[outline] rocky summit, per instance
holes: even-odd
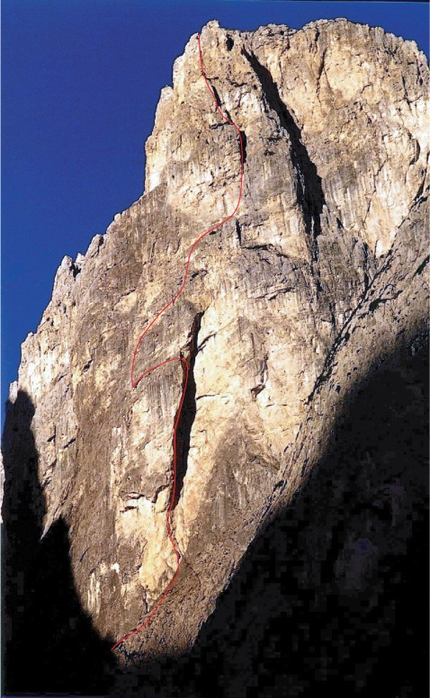
[[[200,31],[204,68],[220,109],[241,131],[244,150],[243,194],[235,216],[196,245],[183,293],[152,327],[136,354],[136,375],[172,357],[185,357],[191,369],[182,412],[178,414],[185,374],[179,362],[169,362],[131,388],[129,367],[136,344],[145,327],[177,293],[183,281],[187,256],[195,239],[230,215],[238,202],[241,161],[237,131],[220,116],[201,71],[197,33],[173,65],[173,85],[162,88],[152,134],[147,141],[144,195],[92,240],[85,255],[64,258],[55,277],[52,296],[36,331],[24,340],[18,380],[11,385],[3,437],[4,491],[5,649],[6,687],[12,691],[77,691],[155,696],[315,696],[328,689],[347,695],[419,696],[426,645],[409,599],[427,597],[423,563],[427,499],[425,391],[428,330],[428,65],[415,44],[378,29],[340,19],[314,21],[299,30],[271,24],[249,33],[225,29],[213,20]],[[178,579],[148,625],[111,652],[110,647],[145,620],[176,573],[176,557],[165,528],[173,483],[173,426],[178,416],[178,455],[172,529],[182,559]],[[22,670],[32,660],[34,671]]]

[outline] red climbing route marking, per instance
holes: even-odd
[[[233,218],[239,207],[242,196],[244,167],[244,151],[242,135],[237,125],[223,114],[219,106],[214,92],[209,82],[204,69],[200,38],[198,33],[198,43],[201,71],[208,89],[213,97],[216,108],[223,120],[235,128],[239,136],[241,164],[240,171],[240,186],[238,200],[234,211],[227,217],[200,235],[193,243],[188,254],[183,280],[180,288],[176,295],[162,308],[145,329],[138,339],[132,358],[130,379],[132,388],[136,388],[142,379],[151,372],[170,362],[177,361],[183,364],[185,371],[185,376],[180,403],[173,429],[173,484],[167,516],[167,533],[175,553],[177,561],[177,568],[174,576],[156,604],[143,623],[116,642],[111,649],[115,649],[129,638],[147,626],[173,586],[179,574],[181,561],[180,554],[173,536],[171,521],[171,517],[176,495],[177,469],[177,429],[183,406],[188,383],[189,371],[188,361],[181,357],[175,357],[167,359],[143,372],[138,378],[134,378],[135,370],[135,364],[138,351],[143,339],[162,314],[179,298],[183,291],[188,277],[189,267],[192,255],[198,243],[206,236]]]

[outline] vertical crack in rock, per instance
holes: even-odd
[[[260,380],[257,386],[251,388],[252,399],[255,401],[260,392],[261,392],[265,389],[268,377],[268,356],[269,355],[265,354],[262,361],[262,365],[260,373]]]
[[[245,165],[247,158],[247,139],[246,134],[244,130],[240,130],[241,138],[242,138],[243,154],[243,162]]]
[[[298,200],[302,210],[307,233],[311,248],[312,260],[318,262],[318,243],[317,239],[321,232],[321,223],[320,218],[325,202],[321,179],[318,174],[315,165],[310,158],[306,148],[301,139],[301,133],[291,114],[281,99],[277,86],[267,68],[260,63],[254,53],[249,53],[244,47],[242,51],[258,78],[268,104],[277,115],[281,126],[289,135],[291,143],[291,158],[293,166],[297,174],[297,180],[296,187]]]
[[[218,107],[221,108],[221,100],[219,96],[218,92],[216,88],[212,83],[212,81],[209,77],[207,78],[212,90],[215,97],[216,101]]]
[[[229,111],[225,105],[222,107],[221,99],[218,92],[216,88],[213,84],[213,79],[208,77],[207,78],[215,97],[216,103],[219,109],[226,115],[230,122],[234,122]],[[243,164],[245,164],[247,159],[247,139],[246,134],[244,130],[240,130],[241,137],[242,141],[243,151]],[[228,125],[224,120],[222,123],[213,124],[210,128],[214,129]],[[242,152],[241,155],[242,158]]]
[[[189,340],[184,352],[181,350],[181,357],[186,358],[189,368],[188,382],[184,398],[183,405],[176,432],[177,436],[176,489],[175,497],[172,509],[176,507],[181,495],[183,483],[187,470],[191,431],[196,413],[196,385],[194,375],[194,368],[196,356],[198,352],[197,340],[204,311],[196,314],[190,331]],[[185,368],[184,370],[184,382],[185,380]],[[175,423],[177,416],[177,412],[175,415]]]
[[[325,58],[327,51],[325,48],[321,56],[320,64],[318,68],[318,71],[316,85],[316,93],[319,98],[320,93],[321,81],[322,74],[325,72]]]
[[[241,226],[238,220],[237,219],[235,223],[236,229],[236,233],[239,244],[239,246],[242,246],[242,237]]]
[[[233,121],[230,113],[225,105],[222,108],[222,104],[221,99],[217,90],[215,86],[214,86],[211,78],[207,77],[207,78],[212,90],[215,97],[218,108],[222,110],[224,114],[228,117],[229,121]],[[219,125],[223,126],[226,125],[226,121],[223,123]]]

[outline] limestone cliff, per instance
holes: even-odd
[[[200,32],[205,69],[223,112],[239,126],[245,146],[243,199],[235,217],[196,246],[185,291],[145,338],[137,357],[137,373],[181,352],[190,362],[191,374],[179,427],[180,447],[173,527],[182,560],[180,577],[149,625],[116,652],[121,667],[132,656],[176,656],[188,651],[259,531],[288,507],[328,449],[336,426],[362,382],[398,352],[417,352],[425,340],[428,296],[426,218],[428,183],[428,66],[416,45],[374,28],[341,20],[320,20],[298,30],[272,25],[250,32],[227,30],[212,21]],[[145,194],[127,210],[115,216],[105,235],[94,236],[85,255],[63,259],[56,275],[52,297],[36,332],[24,340],[18,380],[11,387],[3,447],[6,475],[4,515],[14,575],[9,592],[17,595],[16,580],[60,519],[67,529],[71,575],[80,605],[100,638],[116,641],[145,618],[173,576],[177,563],[166,533],[166,512],[172,484],[172,432],[184,382],[180,364],[170,363],[145,378],[135,390],[130,387],[130,361],[137,340],[146,325],[177,292],[183,278],[186,257],[195,238],[229,214],[237,202],[240,162],[237,134],[218,114],[200,71],[197,36],[193,34],[173,68],[173,85],[162,89],[152,134],[146,144]],[[12,549],[14,503],[26,500],[34,532],[16,555]],[[399,504],[397,518],[387,529],[393,539],[411,535],[410,507]],[[337,575],[347,580],[354,535],[338,552]],[[324,549],[325,514],[321,510],[313,554]],[[336,492],[327,491],[327,512],[346,505]],[[423,501],[424,481],[415,482],[417,501]]]

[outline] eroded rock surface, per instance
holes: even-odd
[[[192,373],[180,430],[179,494],[173,515],[173,529],[183,561],[178,581],[148,628],[128,641],[127,650],[162,655],[188,650],[261,525],[286,506],[323,454],[334,424],[356,385],[401,343],[410,346],[425,334],[428,293],[426,228],[428,145],[427,62],[414,44],[377,29],[340,20],[320,20],[298,31],[274,24],[251,33],[227,30],[212,21],[200,32],[205,69],[222,109],[241,129],[245,145],[244,191],[237,216],[197,245],[184,292],[146,337],[137,356],[136,374],[180,352],[190,361]],[[145,378],[135,390],[130,387],[130,361],[136,342],[148,322],[178,292],[188,251],[196,237],[232,212],[238,199],[240,162],[237,134],[218,114],[200,71],[197,35],[193,35],[173,67],[173,87],[162,88],[152,135],[148,138],[145,192],[129,209],[117,215],[105,234],[94,237],[85,255],[63,259],[56,276],[52,298],[36,331],[24,341],[18,381],[11,386],[9,420],[19,423],[19,394],[26,394],[35,410],[28,423],[38,456],[37,477],[41,490],[41,532],[46,533],[61,516],[69,528],[71,567],[78,597],[101,637],[117,640],[139,623],[154,605],[176,571],[175,557],[166,533],[166,514],[172,482],[172,431],[184,381],[179,362],[170,363]],[[20,428],[7,432],[4,447],[9,501],[18,487],[13,472],[29,467],[19,449]]]

